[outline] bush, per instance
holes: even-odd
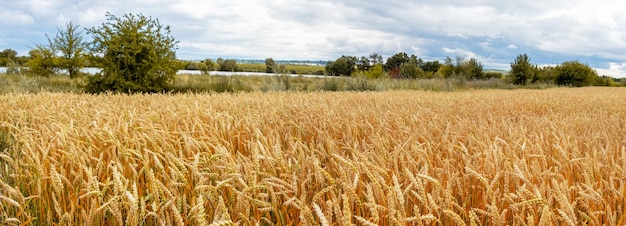
[[[120,18],[107,14],[109,22],[87,30],[93,36],[92,51],[103,56],[100,61],[102,72],[91,77],[86,87],[86,92],[97,93],[108,91],[127,93],[159,92],[168,91],[177,71],[178,64],[175,57],[175,50],[177,42],[170,34],[169,26],[163,26],[157,20],[141,15],[127,14]]]
[[[572,86],[579,87],[592,85],[595,80],[598,76],[595,70],[588,66],[577,61],[568,61],[560,65],[555,68],[556,72],[556,84],[563,86]]]

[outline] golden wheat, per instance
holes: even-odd
[[[0,174],[0,224],[43,225],[62,224],[85,225],[158,224],[175,225],[390,225],[401,224],[434,225],[577,225],[590,224],[619,225],[626,222],[626,110],[626,88],[559,88],[544,90],[479,90],[447,93],[415,91],[312,93],[182,94],[172,95],[88,95],[51,93],[29,94],[8,94],[0,96],[0,138]]]

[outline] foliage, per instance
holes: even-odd
[[[83,36],[82,32],[78,30],[79,26],[71,22],[69,22],[64,29],[59,27],[53,42],[55,48],[61,55],[58,61],[58,67],[67,71],[71,79],[77,77],[80,73],[80,69],[82,69],[86,62],[85,52],[88,44],[83,40]]]
[[[389,72],[395,69],[399,69],[399,67],[403,64],[407,62],[411,59],[405,52],[400,52],[398,53],[397,53],[388,58],[384,65],[384,70]]]
[[[4,50],[0,52],[0,66],[5,67],[3,66],[7,66],[9,62],[15,62],[17,56],[17,52],[15,50],[11,49],[4,49]]]
[[[368,71],[363,72],[365,76],[366,77],[372,79],[384,78],[385,76],[385,74],[383,70],[383,65],[381,64],[375,64],[374,66],[370,67]]]
[[[611,77],[607,76],[597,76],[594,81],[593,85],[596,86],[604,86],[613,87],[618,86],[618,83],[616,83],[615,79]]]
[[[276,73],[278,69],[277,66],[277,65],[273,59],[271,58],[267,58],[265,61],[265,65],[266,67],[265,72],[268,73]]]
[[[89,33],[93,36],[92,51],[101,57],[102,72],[97,74],[90,79],[86,88],[86,92],[95,93],[110,91],[126,93],[149,92],[160,92],[167,91],[174,80],[177,69],[177,64],[175,53],[177,42],[170,34],[170,27],[161,25],[158,20],[139,14],[126,14],[119,18],[107,12],[107,22],[98,27],[88,29]]]
[[[488,71],[483,73],[483,78],[486,79],[501,79],[503,78],[503,74],[499,72],[492,71]]]
[[[225,71],[232,72],[239,71],[237,63],[238,62],[234,59],[228,59],[218,58],[216,61],[218,68],[219,71]]]
[[[419,60],[421,63],[418,62],[418,66],[426,73],[430,72],[433,73],[437,73],[439,70],[441,66],[440,62],[435,60],[436,61],[427,61],[425,62],[420,59]]]
[[[6,65],[6,74],[10,74],[8,75],[15,74],[21,74],[21,68],[19,64],[12,60],[9,60],[7,64]]]
[[[511,69],[509,73],[512,80],[513,84],[520,85],[525,85],[537,76],[538,72],[535,65],[534,67],[530,62],[530,57],[526,54],[520,54],[512,64],[511,62]]]
[[[58,73],[59,70],[58,66],[59,64],[58,59],[56,56],[56,50],[51,42],[49,45],[43,45],[39,44],[34,48],[29,51],[29,53],[31,60],[26,64],[29,68],[29,73],[33,75],[47,77]]]
[[[579,87],[592,85],[594,81],[598,76],[595,70],[585,64],[581,63],[577,61],[568,61],[563,63],[555,68],[556,72],[556,84],[563,86],[572,86]]]
[[[465,67],[466,78],[471,79],[485,79],[484,73],[483,71],[483,67],[482,63],[478,62],[475,58],[471,58],[471,59],[463,64],[463,67]]]
[[[210,72],[208,71],[213,71],[217,70],[217,66],[218,67],[215,62],[211,59],[204,59],[206,60],[202,61],[207,67],[207,71],[206,73]]]
[[[325,69],[327,74],[331,76],[351,76],[352,74],[356,69],[356,65],[357,61],[356,57],[350,56],[345,56],[345,55],[338,58],[334,61],[328,62],[328,63]]]
[[[448,78],[452,76],[454,73],[454,66],[453,61],[450,57],[446,57],[446,58],[443,64],[439,69],[437,73],[444,77],[444,78]]]
[[[361,71],[365,71],[369,70],[372,66],[371,59],[367,57],[363,56],[361,56],[356,63],[357,70]]]
[[[405,62],[400,65],[400,78],[411,78],[415,79],[416,78],[423,77],[424,73],[424,71],[419,67],[416,59],[412,57],[409,61]]]
[[[469,61],[464,58],[458,55],[454,60],[448,56],[443,65],[440,66],[437,73],[441,75],[445,78],[456,77],[470,80],[483,79],[490,79],[484,75],[484,71],[482,63],[481,63],[474,58],[471,58]]]

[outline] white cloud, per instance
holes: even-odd
[[[605,75],[609,76],[616,77],[626,78],[626,62],[617,63],[613,62],[609,62],[609,68],[596,68],[596,72],[597,71],[599,75]]]
[[[0,9],[0,18],[5,18],[1,20],[0,21],[0,25],[2,26],[15,27],[24,26],[35,23],[35,19],[31,16],[24,12],[19,10],[6,10]]]

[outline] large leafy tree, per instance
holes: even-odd
[[[119,18],[107,12],[107,22],[98,27],[88,28],[88,32],[94,38],[91,47],[94,54],[101,56],[100,64],[102,71],[91,78],[86,88],[87,92],[95,93],[108,91],[128,93],[145,92],[162,92],[168,90],[175,77],[177,70],[177,63],[175,53],[177,42],[170,34],[170,26],[164,26],[156,19],[139,14],[126,14]]]
[[[85,52],[87,45],[83,38],[83,33],[79,30],[79,26],[71,22],[66,25],[65,29],[59,28],[53,42],[55,49],[59,52],[61,56],[58,60],[58,68],[67,70],[70,78],[74,78],[79,75],[80,71],[84,66],[86,62]]]

